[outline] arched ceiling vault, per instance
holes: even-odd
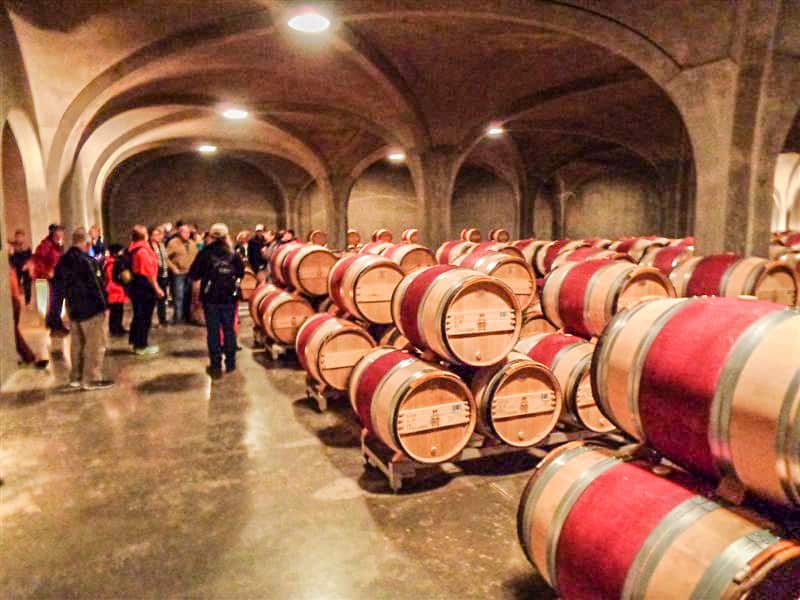
[[[652,164],[674,158],[685,139],[683,121],[664,87],[686,65],[706,63],[727,55],[736,14],[726,2],[708,2],[701,17],[714,19],[724,35],[687,42],[698,17],[690,12],[673,35],[652,23],[669,17],[675,8],[628,9],[623,20],[611,6],[580,0],[565,2],[406,0],[344,0],[329,4],[335,25],[330,33],[313,39],[290,32],[284,24],[292,3],[269,0],[226,0],[223,13],[217,0],[193,0],[190,5],[152,0],[88,0],[57,18],[48,13],[46,0],[9,3],[24,62],[28,70],[43,150],[49,194],[56,194],[77,166],[85,190],[95,202],[106,178],[121,158],[154,145],[190,144],[202,138],[214,139],[230,151],[251,151],[280,156],[319,178],[353,175],[398,146],[418,155],[438,145],[455,148],[465,160],[484,165],[518,187],[528,173],[548,174],[582,151],[571,141],[580,135],[596,144],[614,144]],[[221,102],[245,105],[253,115],[246,127],[219,119],[215,111]],[[483,135],[487,123],[503,122],[510,133],[501,144],[484,144]]]

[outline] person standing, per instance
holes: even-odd
[[[84,228],[77,228],[72,235],[72,245],[61,259],[55,269],[53,281],[59,295],[65,299],[67,311],[71,321],[70,341],[71,345],[71,366],[69,388],[91,390],[107,389],[113,386],[113,382],[103,377],[103,365],[106,347],[105,312],[107,307],[102,266],[88,255],[91,244],[89,236]]]
[[[14,240],[12,243],[11,264],[15,271],[18,281],[24,292],[25,305],[30,305],[32,289],[32,280],[29,271],[28,264],[33,255],[31,248],[26,239],[25,233],[22,229],[15,230]]]
[[[187,296],[188,274],[191,266],[197,254],[196,244],[191,239],[191,228],[187,225],[181,224],[176,235],[171,239],[166,248],[169,269],[172,275],[172,292],[174,308],[173,323],[179,323],[185,321],[185,305]]]
[[[149,334],[152,323],[152,319],[157,300],[165,295],[158,283],[158,260],[149,243],[147,229],[142,225],[137,225],[132,228],[131,243],[128,249],[131,265],[132,279],[128,287],[128,293],[133,306],[133,319],[130,326],[129,341],[136,355],[152,355],[159,353],[159,346],[149,345]]]
[[[20,321],[22,306],[22,293],[15,268],[10,268],[9,271],[12,307],[16,349],[20,360],[25,364],[30,364],[35,362],[35,356],[22,335],[20,329]]]
[[[47,328],[51,330],[51,335],[58,337],[65,337],[69,332],[63,322],[61,315],[64,297],[58,296],[52,281],[56,266],[63,254],[64,227],[57,224],[50,224],[48,234],[36,248],[31,261],[32,277],[36,279],[44,279],[48,280],[49,296],[45,324]]]
[[[157,281],[162,290],[166,292],[169,284],[169,267],[166,249],[164,245],[164,231],[163,226],[156,226],[150,229],[150,244],[157,258],[158,264],[158,270]],[[160,326],[167,326],[167,296],[166,293],[157,300],[157,313]]]
[[[115,264],[124,250],[123,246],[116,244],[111,244],[108,249],[109,255],[104,265],[106,280],[106,287],[109,309],[109,332],[112,337],[121,337],[129,333],[124,327],[123,323],[124,311],[124,306],[128,299],[126,293],[125,288],[114,280],[113,276]]]
[[[263,257],[262,250],[266,244],[264,232],[264,225],[257,225],[253,236],[249,241],[247,247],[247,256],[251,268],[256,275],[267,266],[266,265]]]
[[[227,226],[221,223],[213,224],[209,232],[211,241],[199,254],[190,271],[190,276],[193,280],[200,281],[200,290],[207,331],[207,340],[210,362],[207,372],[214,380],[222,376],[222,357],[224,352],[226,372],[230,373],[236,370],[236,359],[237,343],[235,325],[239,282],[244,275],[244,264],[240,256],[233,251]]]
[[[102,263],[105,258],[106,247],[101,235],[101,232],[99,226],[95,224],[89,229],[90,243],[89,256]]]

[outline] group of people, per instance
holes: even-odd
[[[75,229],[71,235],[71,245],[64,249],[64,227],[52,224],[45,239],[32,252],[22,231],[16,233],[10,256],[17,348],[22,362],[36,362],[19,331],[19,315],[23,303],[30,303],[32,280],[43,279],[48,281],[49,295],[45,324],[54,337],[69,335],[71,343],[71,369],[68,387],[77,390],[106,389],[114,383],[103,375],[103,365],[108,333],[114,336],[127,335],[132,351],[139,356],[154,356],[161,350],[148,339],[155,313],[161,325],[187,323],[192,293],[192,282],[196,282],[206,326],[210,363],[206,371],[214,379],[236,370],[239,282],[244,276],[247,257],[255,258],[257,271],[268,263],[269,233],[275,239],[275,234],[260,227],[244,249],[233,247],[226,224],[216,223],[202,236],[194,227],[179,222],[147,228],[141,225],[132,227],[129,245],[111,244],[107,248],[97,227]],[[133,309],[129,330],[124,329],[125,304],[129,301]],[[69,329],[61,319],[64,305],[69,319]],[[167,314],[170,296],[173,308],[171,322]]]

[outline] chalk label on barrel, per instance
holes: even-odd
[[[465,424],[469,422],[469,415],[465,402],[455,402],[414,409],[401,410],[398,415],[397,428],[399,434],[404,435]]]
[[[555,402],[555,393],[551,390],[543,390],[539,392],[531,392],[516,394],[511,394],[494,397],[492,404],[492,419],[496,420],[528,415],[547,414],[552,413]]]
[[[514,315],[506,310],[501,310],[497,311],[467,311],[448,314],[446,320],[446,330],[449,335],[467,335],[477,333],[493,333],[498,332],[513,331],[515,327]]]

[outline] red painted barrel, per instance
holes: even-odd
[[[693,257],[693,248],[684,246],[674,245],[670,245],[665,247],[657,246],[653,246],[647,249],[639,264],[646,266],[652,266],[658,269],[668,277],[676,267]]]
[[[476,245],[474,242],[463,240],[451,240],[443,243],[436,251],[436,257],[439,264],[449,264],[457,257],[471,250]]]
[[[768,598],[772,600],[795,600],[800,592],[800,545],[772,534],[771,524],[751,519],[708,499],[709,487],[682,472],[637,461],[625,461],[606,448],[575,441],[551,452],[540,464],[522,495],[517,521],[520,542],[529,560],[564,600],[600,600],[721,599]]]
[[[680,465],[710,478],[736,477],[752,492],[780,504],[800,506],[800,372],[797,365],[800,354],[800,314],[776,304],[755,300],[711,297],[704,298],[656,300],[638,305],[614,318],[599,341],[592,364],[593,393],[604,413],[622,429]]]

